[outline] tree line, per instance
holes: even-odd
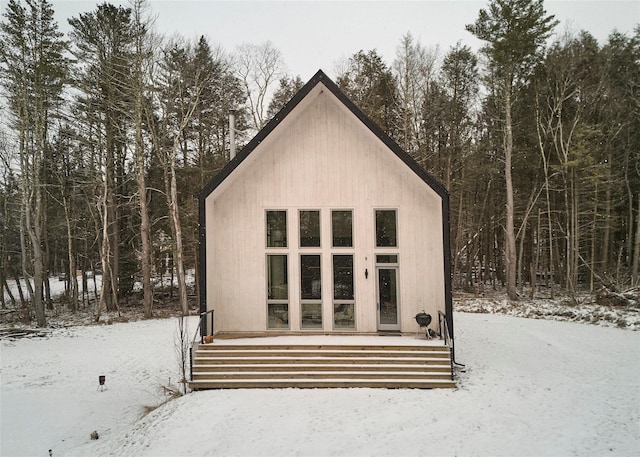
[[[102,310],[116,310],[131,297],[135,281],[141,282],[144,315],[153,315],[154,280],[165,271],[178,281],[178,300],[184,313],[188,313],[187,269],[197,270],[197,192],[229,161],[229,110],[235,111],[236,139],[240,146],[267,123],[304,83],[299,76],[287,75],[281,53],[270,43],[240,45],[230,53],[204,37],[191,41],[178,36],[162,37],[155,31],[149,6],[144,0],[134,0],[126,7],[105,3],[69,19],[69,36],[60,33],[48,0],[9,0],[0,23],[0,73],[5,103],[0,141],[2,160],[0,258],[0,282],[7,293],[11,280],[32,279],[8,297],[41,326],[46,324],[46,309],[53,306],[48,278],[64,273],[68,283],[64,300],[70,311],[88,307],[89,270],[103,275],[94,316],[99,320]],[[451,195],[451,248],[455,288],[474,291],[480,284],[505,285],[511,299],[544,286],[552,294],[561,289],[574,294],[579,288],[623,288],[637,285],[640,238],[640,27],[630,36],[613,31],[602,46],[588,31],[550,38],[557,24],[538,0],[493,0],[466,29],[485,43],[479,54],[459,43],[442,55],[437,47],[426,48],[408,33],[400,39],[394,61],[387,64],[375,49],[356,52],[337,70],[336,82],[349,97],[421,165],[444,183]]]

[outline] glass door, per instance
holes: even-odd
[[[378,317],[378,330],[400,330],[399,316],[398,289],[398,267],[377,267],[377,284],[378,293],[377,297]]]

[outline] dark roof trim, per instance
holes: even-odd
[[[209,182],[205,185],[200,194],[200,199],[204,199],[224,181],[280,123],[310,92],[317,84],[322,83],[377,137],[405,163],[416,174],[442,197],[448,194],[446,188],[434,177],[425,170],[394,141],[384,132],[345,95],[339,88],[323,71],[319,70],[296,94],[240,152]]]

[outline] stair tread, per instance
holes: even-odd
[[[243,349],[283,350],[287,349],[302,350],[321,350],[325,349],[336,350],[342,349],[355,350],[402,350],[406,351],[415,350],[447,350],[450,348],[442,343],[430,344],[381,345],[343,344],[324,344],[320,345],[304,344],[299,345],[289,344],[259,344],[261,343],[250,344],[242,343],[242,344],[222,342],[217,342],[213,343],[202,343],[198,345],[199,349],[212,350]]]
[[[305,368],[318,367],[322,367],[322,364],[296,364],[298,363],[286,364],[275,363],[273,364],[259,364],[260,367],[281,367],[285,368],[290,367],[300,367]],[[256,364],[199,364],[193,366],[197,368],[214,367],[231,367],[238,368],[255,367]],[[391,368],[395,369],[410,368],[415,368],[417,364],[375,364],[376,369]],[[334,367],[347,368],[364,367],[371,368],[373,364],[359,364],[352,363],[348,364],[326,364]],[[452,364],[448,363],[426,365],[429,369],[437,367],[450,367]]]
[[[269,389],[274,388],[383,388],[413,388],[422,389],[445,388],[456,388],[455,381],[443,380],[375,380],[369,379],[351,380],[347,379],[315,380],[312,379],[307,381],[299,380],[235,380],[219,382],[201,381],[203,382],[190,382],[190,386],[192,390],[209,389],[232,389],[255,388]]]
[[[343,360],[347,359],[352,360],[392,360],[415,361],[431,360],[435,361],[446,360],[448,359],[444,357],[402,357],[398,358],[390,357],[336,357],[317,355],[315,356],[305,357],[304,360]],[[196,357],[197,360],[248,360],[246,359],[255,360],[292,360],[290,359],[300,360],[300,357],[292,356],[275,356],[267,357],[246,355],[248,356],[239,356],[235,357],[231,356],[221,356],[217,357],[213,356],[201,357]]]
[[[189,381],[190,384],[227,384],[237,382],[244,382],[260,384],[265,384],[283,382],[292,382],[304,384],[308,384],[320,382],[340,382],[353,383],[357,382],[376,383],[380,384],[385,383],[424,383],[447,384],[453,383],[453,381],[446,379],[414,379],[408,378],[404,379],[400,378],[391,380],[380,379],[333,377],[334,378],[315,379],[293,378],[288,378],[275,380],[271,379],[261,379],[211,380],[197,380]]]
[[[344,350],[367,351],[371,350],[408,351],[423,351],[427,350],[444,351],[449,349],[448,346],[440,345],[410,345],[380,346],[370,345],[366,346],[358,345],[324,345],[320,346],[308,345],[302,345],[298,346],[292,345],[259,345],[261,344],[250,345],[218,344],[212,343],[210,344],[199,344],[198,347],[203,350],[227,350],[231,349],[242,350],[307,350],[311,351],[318,350]]]
[[[332,351],[237,351],[196,351],[196,357],[236,357],[240,356],[249,357],[332,357],[340,358],[351,357],[381,357],[386,358],[390,357],[403,358],[421,358],[425,357],[438,358],[449,358],[449,353],[444,353],[422,352],[424,353],[408,352],[374,351],[362,352]]]
[[[306,375],[310,374],[317,375],[333,375],[335,378],[336,372],[334,371],[309,371],[301,370],[299,371],[271,371],[267,373],[260,371],[244,371],[240,372],[236,371],[199,372],[193,373],[199,376],[211,375],[209,376],[238,375],[264,375],[269,376],[278,374],[289,375],[293,377],[296,375]],[[401,372],[390,370],[377,370],[373,371],[365,371],[349,372],[349,374],[358,375],[378,374],[383,375],[400,374],[411,377],[414,376],[439,375],[447,372],[429,371],[405,372]]]

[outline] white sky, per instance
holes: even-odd
[[[281,51],[289,73],[307,80],[320,68],[334,78],[339,64],[361,49],[366,51],[376,48],[388,65],[392,65],[396,49],[403,35],[409,32],[426,48],[439,46],[441,57],[458,41],[477,49],[481,43],[465,30],[465,25],[474,22],[480,9],[487,6],[488,1],[472,0],[369,1],[230,1],[208,0],[151,0],[151,9],[157,16],[156,24],[158,31],[170,35],[176,32],[189,39],[205,35],[212,44],[219,44],[228,51],[233,51],[238,44],[245,42],[257,44],[269,40]],[[631,35],[636,25],[640,24],[640,0],[549,0],[544,3],[547,11],[561,21],[555,32],[587,30],[602,44],[613,29]],[[64,32],[69,29],[67,19],[80,13],[94,10],[97,2],[90,0],[52,0],[59,25]],[[112,0],[112,4],[126,4],[126,1]]]

